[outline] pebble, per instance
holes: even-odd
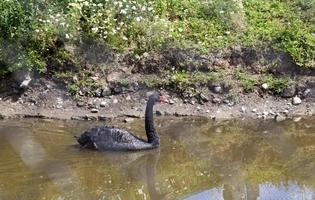
[[[221,99],[217,97],[213,98],[212,101],[213,103],[217,103],[220,104],[221,103]]]
[[[252,112],[255,113],[257,112],[257,109],[253,108],[255,109],[252,109]]]
[[[200,95],[200,99],[205,102],[208,102],[209,100],[209,98],[205,95],[202,93]]]
[[[306,98],[311,92],[311,90],[310,89],[306,89],[303,93],[303,97]]]
[[[242,106],[240,111],[243,113],[245,113],[246,112],[246,108],[243,106]]]
[[[218,94],[222,93],[222,87],[220,86],[216,86],[215,88],[214,86],[214,92],[216,93],[220,93]]]
[[[289,109],[288,111],[287,109],[283,111],[284,114],[288,114],[289,113]]]
[[[125,118],[124,121],[126,123],[128,123],[134,121],[134,118]]]
[[[160,111],[158,110],[157,109],[155,113],[157,114],[155,115],[161,116],[164,114]]]
[[[196,107],[197,111],[200,111],[202,109],[198,106]]]
[[[298,116],[300,117],[294,117],[293,121],[296,122],[297,122],[301,121],[302,117]]]
[[[298,105],[302,103],[302,101],[299,97],[295,96],[294,98],[293,96],[292,103],[294,105]]]
[[[102,101],[100,104],[100,107],[105,107],[107,103],[106,101]]]
[[[266,111],[265,110],[262,114],[265,116],[267,116],[269,113]]]
[[[86,104],[84,102],[80,101],[78,102],[77,103],[78,108],[79,107],[82,107]]]
[[[265,84],[262,84],[261,88],[262,86],[262,89],[266,90],[270,87],[269,86],[267,83],[263,83]]]
[[[98,113],[100,111],[98,109],[94,108],[92,110],[91,108],[91,113]]]
[[[118,103],[118,100],[117,99],[113,99],[113,103],[116,104]]]
[[[175,104],[175,101],[172,99],[170,99],[169,102],[169,104]]]
[[[278,122],[283,121],[287,118],[283,115],[279,114],[278,114],[275,116],[275,120]]]
[[[209,113],[210,111],[211,110],[206,110],[206,113]]]

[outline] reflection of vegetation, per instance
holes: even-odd
[[[287,121],[281,123],[248,121],[244,122],[236,120],[220,122],[198,120],[192,121],[180,119],[159,118],[157,121],[163,125],[162,144],[160,151],[161,155],[156,168],[156,182],[157,190],[161,193],[169,193],[172,200],[200,191],[224,185],[235,187],[245,184],[254,187],[261,183],[272,183],[276,185],[289,180],[293,180],[309,187],[314,186],[315,154],[314,125],[312,120],[303,120],[297,124]],[[149,198],[148,190],[145,177],[145,164],[141,159],[136,162],[127,162],[127,160],[118,160],[119,155],[113,155],[112,160],[102,153],[90,151],[80,151],[69,146],[74,142],[69,132],[80,132],[90,126],[97,125],[90,123],[46,122],[38,121],[31,126],[34,139],[43,146],[49,159],[54,158],[68,166],[72,175],[71,180],[85,193],[92,199],[103,197],[110,199],[126,199],[135,200]],[[10,149],[8,143],[0,143],[4,149],[4,157],[0,157],[4,161],[8,159],[19,166],[11,172],[22,178],[17,179],[13,176],[14,180],[5,173],[0,173],[0,180],[7,194],[11,197],[15,192],[22,193],[26,191],[35,195],[36,191],[32,185],[25,186],[29,179],[36,184],[42,184],[43,188],[40,195],[52,199],[57,198],[59,193],[50,177],[30,171],[22,163],[17,153]],[[143,134],[143,122],[135,120],[130,129]],[[0,170],[4,170],[6,166],[0,165]],[[171,128],[174,124],[179,126]],[[118,165],[113,165],[115,160]]]

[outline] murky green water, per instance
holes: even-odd
[[[315,199],[315,119],[304,119],[299,122],[287,121],[276,123],[269,121],[237,121],[217,122],[198,119],[158,118],[156,124],[161,136],[161,148],[158,150],[134,153],[112,153],[81,150],[75,146],[73,136],[92,126],[99,124],[99,122],[49,121],[45,120],[0,121],[0,200],[39,200],[43,199],[52,200],[73,199],[92,200],[97,199],[108,200],[175,199],[198,200],[223,200],[253,199],[268,200]],[[139,120],[130,124],[118,124],[144,136],[143,123]]]

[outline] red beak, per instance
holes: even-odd
[[[167,103],[167,100],[165,96],[160,96],[160,102],[163,103]]]

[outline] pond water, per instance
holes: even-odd
[[[277,123],[272,121],[259,121],[237,120],[217,122],[203,119],[173,118],[157,118],[156,123],[157,129],[161,136],[161,147],[157,150],[133,153],[117,153],[89,151],[78,148],[73,136],[81,133],[86,129],[100,124],[100,122],[95,122],[40,120],[16,120],[0,121],[0,200],[61,200],[65,199],[84,200],[160,200],[164,199],[197,200],[228,200],[251,199],[267,200],[271,199],[280,200],[315,200],[315,119],[303,119],[299,122],[294,122],[290,120]],[[144,125],[141,119],[128,124],[114,123],[115,125],[124,127],[144,137]]]

